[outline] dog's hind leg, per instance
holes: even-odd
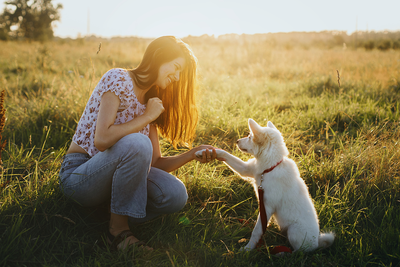
[[[288,238],[289,241],[294,250],[293,252],[296,252],[297,250],[310,251],[314,250],[319,247],[318,246],[318,233],[313,233],[313,231],[306,231],[306,228],[301,226],[297,224],[294,224],[290,225],[287,232]]]

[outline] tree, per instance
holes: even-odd
[[[52,0],[11,0],[6,2],[5,1],[6,6],[3,12],[0,16],[0,39],[6,40],[10,37],[19,39],[22,38],[44,41],[52,38],[53,36],[52,22],[60,20],[60,15],[59,11],[63,8],[60,3],[53,7]]]

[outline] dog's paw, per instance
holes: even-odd
[[[208,149],[203,149],[201,150],[200,150],[196,152],[195,153],[196,157],[198,158],[202,158],[202,153]]]
[[[247,252],[252,250],[250,247],[246,246],[245,247],[241,247],[239,250],[239,252]]]

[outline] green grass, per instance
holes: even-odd
[[[198,57],[200,81],[199,96],[200,119],[195,144],[214,144],[246,160],[250,157],[234,148],[236,139],[248,134],[247,119],[251,117],[263,125],[270,119],[281,130],[290,152],[290,157],[296,161],[313,199],[319,216],[321,229],[337,233],[334,245],[327,249],[280,258],[271,255],[265,250],[243,253],[238,251],[248,241],[258,213],[257,202],[252,187],[218,161],[207,165],[191,162],[173,173],[185,183],[189,196],[188,204],[178,213],[163,216],[147,223],[132,226],[133,233],[154,248],[153,253],[144,253],[138,249],[122,252],[110,252],[104,241],[104,233],[108,229],[106,207],[84,208],[63,196],[58,189],[58,168],[91,91],[104,72],[113,67],[135,67],[147,43],[139,40],[133,43],[103,43],[101,52],[96,56],[98,44],[89,42],[35,43],[0,43],[0,85],[6,92],[7,121],[3,134],[8,143],[2,154],[3,172],[0,177],[0,266],[400,266],[400,154],[399,150],[400,130],[400,51],[328,50],[312,48],[287,50],[256,43],[242,45],[234,42],[213,43],[193,42],[192,47]],[[271,225],[264,237],[267,245],[289,245],[287,239],[279,234],[276,225]],[[163,154],[172,155],[184,149],[176,150],[162,140]],[[341,72],[341,88],[336,81],[336,69]],[[246,219],[249,224],[243,225],[239,219]]]

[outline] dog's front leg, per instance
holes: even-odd
[[[245,177],[249,177],[254,178],[254,175],[252,169],[252,164],[249,162],[251,161],[245,162],[229,153],[221,149],[216,149],[217,159],[224,161],[232,170],[240,175],[240,176]],[[200,150],[195,153],[197,157],[201,157],[203,152],[207,149],[202,149],[204,150]]]
[[[251,237],[248,243],[242,250],[246,250],[247,251],[251,250],[255,248],[262,237],[263,234],[266,229],[263,229],[261,218],[259,212],[256,224],[252,232]],[[265,205],[266,219],[266,227],[273,214],[273,209],[269,206]]]
[[[260,215],[259,213],[258,216],[256,224],[252,232],[250,240],[246,246],[241,249],[242,250],[249,251],[255,248],[256,248],[257,244],[262,236],[263,232],[261,220]]]
[[[254,175],[252,170],[252,166],[249,162],[245,162],[240,159],[237,157],[223,150],[216,150],[218,158],[223,160],[225,163],[227,165],[234,171],[243,177],[249,177],[254,178]]]

